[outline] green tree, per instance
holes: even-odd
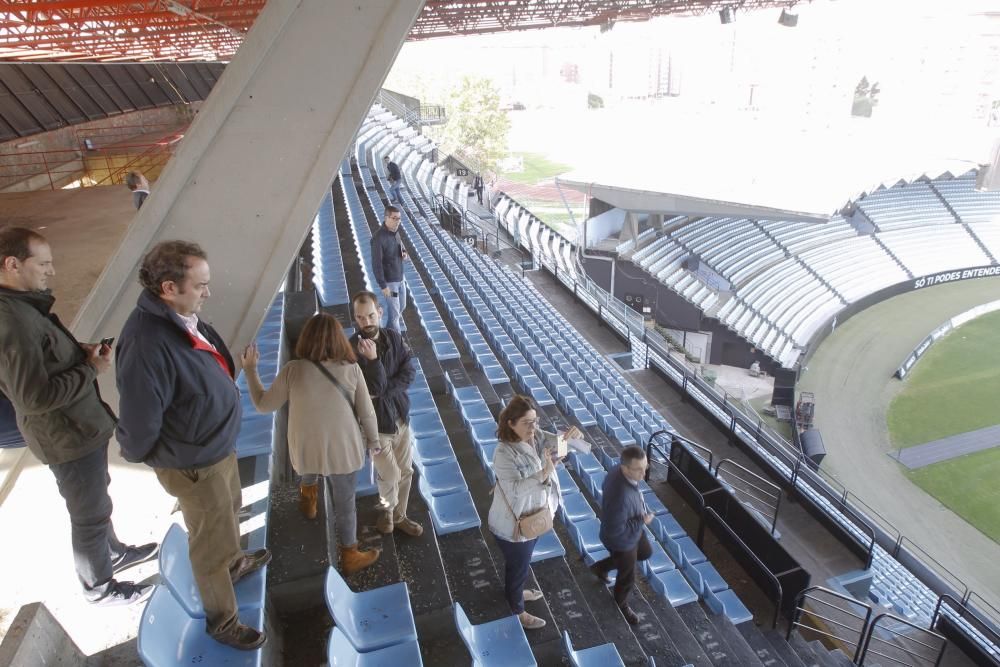
[[[451,91],[445,100],[447,123],[435,129],[436,137],[444,150],[470,162],[469,167],[480,172],[498,172],[499,161],[506,155],[510,122],[506,113],[500,109],[500,94],[491,80],[486,78],[465,76]]]

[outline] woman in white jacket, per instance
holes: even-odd
[[[517,615],[523,627],[527,629],[537,629],[546,625],[545,621],[524,611],[524,602],[538,600],[543,596],[540,591],[523,588],[528,578],[531,558],[537,538],[528,540],[517,531],[517,518],[545,506],[555,515],[560,493],[555,468],[558,435],[537,430],[537,414],[530,399],[516,394],[498,417],[498,438],[500,443],[496,450],[493,462],[497,485],[489,513],[488,524],[505,559],[505,597],[513,613]],[[565,437],[577,436],[579,432],[574,428]]]

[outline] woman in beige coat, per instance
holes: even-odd
[[[300,485],[300,510],[309,520],[316,517],[318,482],[321,477],[325,480],[326,491],[336,509],[336,533],[338,537],[341,567],[345,574],[351,574],[374,563],[381,553],[377,550],[363,551],[358,550],[355,496],[356,474],[364,465],[366,447],[377,452],[380,448],[375,411],[354,352],[339,323],[333,316],[321,312],[307,322],[296,345],[295,353],[298,358],[283,366],[269,390],[264,389],[257,372],[259,353],[253,344],[243,353],[242,360],[251,399],[257,410],[263,413],[272,412],[289,402],[287,434],[289,456],[293,467],[302,477]]]

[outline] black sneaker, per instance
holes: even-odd
[[[101,607],[120,606],[132,604],[144,601],[150,597],[156,586],[149,584],[138,584],[126,581],[113,582],[110,592],[101,599],[90,602],[95,606]]]
[[[619,607],[619,608],[626,621],[632,626],[637,626],[639,623],[639,618],[637,614],[627,605]]]
[[[263,645],[266,641],[266,635],[262,632],[243,624],[237,622],[226,632],[211,635],[213,639],[223,644],[239,650],[254,650]]]
[[[136,565],[149,561],[156,557],[159,552],[159,544],[154,542],[138,546],[127,546],[124,554],[118,559],[112,563],[114,576],[125,570]]]

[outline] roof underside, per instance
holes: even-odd
[[[227,60],[234,54],[267,0],[0,0],[0,60],[54,61]],[[458,1],[454,0],[428,0],[407,39],[418,40],[450,36],[557,27],[609,25],[619,21],[638,21],[669,14],[701,14],[735,3],[731,0],[503,0]],[[741,9],[788,5],[774,0],[745,0],[739,3]]]

